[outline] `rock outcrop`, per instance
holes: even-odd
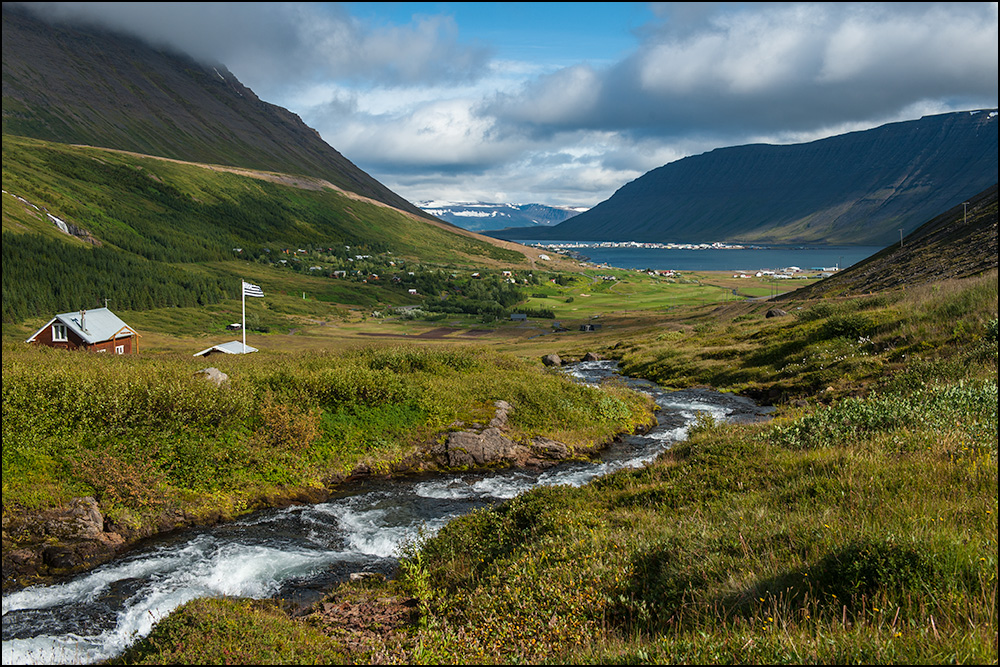
[[[499,466],[548,467],[572,456],[572,450],[565,444],[545,438],[535,438],[525,441],[516,441],[507,436],[508,418],[511,406],[502,400],[495,403],[497,412],[486,428],[472,428],[449,433],[443,441],[430,449],[430,458],[437,467],[456,469],[485,468]]]
[[[104,518],[95,499],[91,497],[74,498],[67,507],[52,509],[30,517],[5,516],[3,520],[3,571],[4,589],[10,583],[24,583],[39,576],[51,576],[88,568],[110,559],[126,541],[120,534],[106,530]],[[18,548],[8,549],[9,540],[17,542]],[[22,540],[30,534],[30,540]]]

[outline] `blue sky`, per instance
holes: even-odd
[[[461,3],[345,3],[351,14],[364,22],[404,25],[416,15],[432,16],[443,15],[452,16],[464,37],[471,41],[478,40],[492,48],[498,58],[540,63],[553,67],[571,65],[586,60],[612,62],[623,57],[636,47],[638,41],[632,32],[653,20],[655,16],[648,3],[547,3],[543,2],[497,3],[483,2]]]
[[[221,62],[262,99],[293,111],[350,160],[410,201],[485,201],[590,207],[608,198],[622,185],[663,164],[721,147],[751,143],[796,143],[936,113],[998,106],[998,3],[208,3],[34,3],[59,18],[97,22],[179,50],[207,62]]]

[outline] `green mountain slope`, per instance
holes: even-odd
[[[348,254],[380,255],[405,261],[483,266],[499,262],[515,266],[525,263],[525,255],[441,222],[428,220],[337,189],[317,179],[211,167],[89,147],[78,147],[5,135],[3,154],[3,321],[16,322],[30,316],[99,305],[105,297],[123,309],[202,305],[232,297],[240,260],[274,265],[279,252],[318,249],[340,262],[338,268],[351,268]]]
[[[33,16],[28,10],[3,4],[3,133],[67,143],[93,145],[191,161],[308,175],[328,180],[335,185],[423,217],[427,215],[351,163],[290,111],[264,102],[221,65],[204,65],[184,56],[153,48],[138,40],[90,27],[49,24]]]
[[[24,7],[3,4],[3,322],[10,322],[113,301],[116,308],[138,310],[168,306],[198,306],[232,298],[241,261],[256,260],[258,271],[302,270],[308,249],[317,272],[350,269],[351,253],[375,257],[364,270],[372,272],[391,266],[392,258],[432,265],[487,266],[491,263],[524,264],[526,256],[509,245],[476,235],[439,220],[410,204],[344,158],[291,112],[260,100],[221,65],[207,65],[98,28],[45,23]],[[328,290],[337,302],[373,305],[396,295],[358,279],[350,296],[341,288]],[[282,263],[276,255],[288,252],[291,260]]]
[[[989,187],[998,180],[998,122],[996,109],[936,115],[797,145],[752,145],[724,148],[664,165],[623,186],[612,197],[589,210],[556,226],[489,232],[492,237],[511,239],[624,240],[659,242],[743,242],[777,244],[887,245],[898,238],[899,228],[908,233],[927,220]]]
[[[775,300],[787,300],[828,296],[855,296],[902,288],[911,288],[944,280],[972,276],[998,267],[998,211],[997,184],[987,190],[925,223],[902,240],[891,245],[862,262],[817,283],[780,296]]]

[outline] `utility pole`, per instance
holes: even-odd
[[[969,204],[969,202],[965,201],[967,202],[963,202],[964,212],[964,224],[967,224],[967,208]]]
[[[899,229],[900,235],[900,247],[903,247],[903,230],[901,229]]]

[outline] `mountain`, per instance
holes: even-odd
[[[538,204],[482,203],[466,203],[431,201],[415,202],[417,206],[429,214],[468,230],[477,231],[499,230],[506,228],[524,226],[551,226],[564,221],[582,212],[586,208],[556,207]]]
[[[610,199],[554,227],[510,229],[488,235],[508,239],[559,239],[589,241],[710,242],[746,242],[768,244],[886,245],[924,222],[987,188],[998,181],[998,125],[996,109],[935,115],[796,145],[748,145],[718,149],[664,165],[623,186]]]
[[[336,186],[423,217],[428,215],[384,186],[323,141],[317,133],[292,112],[259,99],[221,64],[204,65],[186,56],[150,46],[140,40],[91,26],[51,23],[39,19],[28,9],[4,3],[2,43],[3,133],[65,143],[91,145],[201,163],[220,164],[323,178]]]
[[[925,223],[905,237],[865,260],[812,285],[778,296],[775,300],[785,300],[831,296],[854,296],[901,288],[912,288],[942,280],[972,276],[998,267],[998,188],[996,183],[986,190]]]
[[[45,23],[21,7],[3,4],[3,75],[2,318],[5,323],[113,302],[119,310],[206,306],[230,299],[241,276],[292,292],[309,288],[321,302],[365,306],[403,303],[407,292],[387,281],[332,280],[350,268],[356,276],[385,273],[403,264],[505,267],[527,264],[527,249],[466,231],[421,211],[352,164],[291,112],[260,100],[221,65],[206,65],[97,28]]]

